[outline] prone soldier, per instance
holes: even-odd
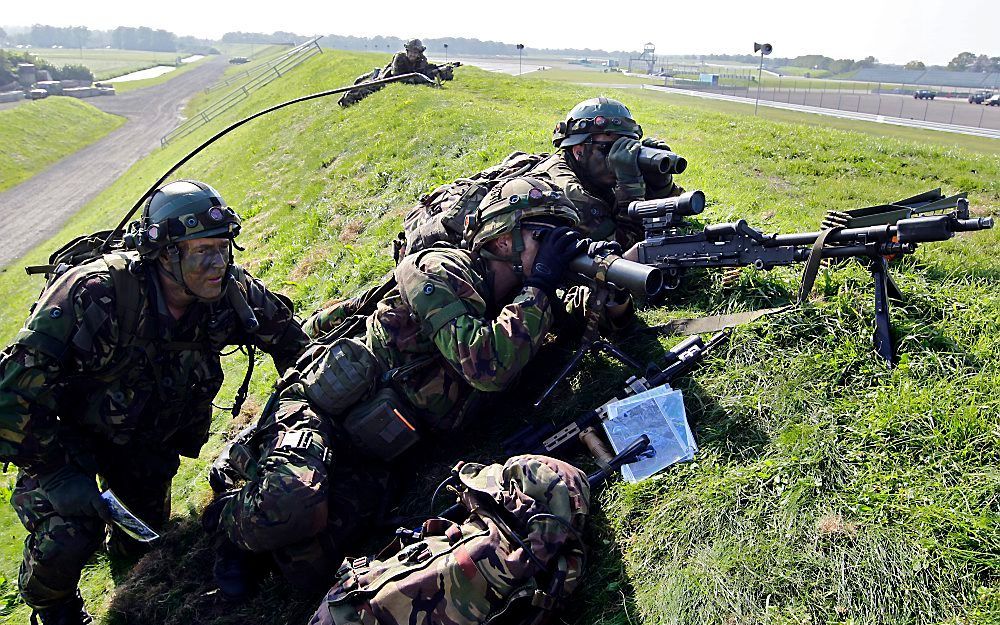
[[[571,260],[588,250],[572,227],[577,225],[576,210],[560,191],[540,180],[515,178],[495,188],[482,202],[468,228],[469,250],[437,245],[404,258],[394,271],[396,285],[380,300],[374,313],[364,317],[324,319],[322,310],[308,326],[327,333],[304,353],[293,371],[285,376],[254,431],[243,438],[247,445],[228,449],[213,468],[213,486],[221,492],[204,514],[206,529],[217,532],[220,542],[215,572],[220,589],[230,597],[245,594],[250,583],[246,563],[248,552],[270,552],[287,579],[296,586],[325,585],[340,563],[346,541],[375,516],[393,461],[422,439],[456,430],[474,411],[479,395],[506,390],[536,353],[553,324],[556,291]],[[627,304],[608,311],[612,318],[632,310]],[[234,488],[239,477],[248,480],[240,489]]]
[[[271,292],[233,262],[232,251],[241,220],[212,187],[198,181],[174,181],[156,190],[145,204],[133,251],[109,253],[69,269],[47,286],[23,328],[0,357],[0,459],[20,467],[11,503],[28,533],[18,580],[22,597],[43,624],[92,623],[77,589],[82,567],[103,542],[111,514],[98,486],[110,488],[134,514],[158,530],[170,513],[170,485],[182,455],[195,458],[208,436],[213,400],[223,380],[219,353],[228,345],[252,345],[270,353],[279,372],[292,365],[308,341],[286,299]],[[108,551],[128,556],[140,554],[142,545],[112,526]]]

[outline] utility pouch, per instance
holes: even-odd
[[[299,362],[307,361],[301,369],[296,366],[301,372],[301,378],[307,397],[314,406],[328,415],[337,416],[353,405],[370,391],[379,375],[381,368],[375,356],[362,341],[349,338],[341,338],[328,345],[317,346],[321,353],[314,353],[310,350],[303,354]]]
[[[419,441],[420,437],[415,426],[415,422],[406,405],[393,388],[385,387],[376,392],[371,398],[361,403],[349,412],[343,422],[344,428],[355,447],[372,456],[387,462],[393,460]]]

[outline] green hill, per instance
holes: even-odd
[[[125,122],[124,118],[103,112],[89,104],[69,97],[54,97],[34,102],[22,104],[10,109],[0,111],[0,146],[4,146],[0,154],[0,193],[29,178],[49,165],[99,139]]]
[[[907,302],[893,311],[903,362],[892,371],[877,361],[870,350],[871,287],[865,272],[851,263],[821,276],[815,303],[738,329],[728,346],[682,385],[699,444],[697,460],[637,486],[618,485],[606,492],[590,534],[594,546],[590,581],[566,618],[571,623],[987,623],[1000,621],[1000,469],[1000,358],[1000,262],[997,230],[928,247],[894,268]],[[594,89],[539,80],[525,81],[464,67],[444,90],[394,85],[345,111],[330,98],[292,107],[239,129],[181,169],[177,176],[204,179],[220,190],[245,219],[241,262],[267,283],[293,297],[302,313],[375,280],[393,265],[388,247],[406,209],[435,185],[490,165],[515,149],[547,151],[550,128],[574,103],[596,94]],[[726,221],[741,216],[764,230],[815,229],[827,208],[842,209],[897,199],[934,187],[968,191],[977,214],[1000,211],[1000,164],[995,156],[853,132],[776,122],[665,103],[650,93],[607,92],[627,102],[649,136],[665,137],[691,164],[681,184],[705,190],[709,200],[704,222]],[[290,598],[281,580],[270,580],[258,598],[241,607],[226,606],[209,592],[210,553],[194,524],[208,492],[204,468],[234,424],[221,412],[201,459],[184,462],[174,485],[174,526],[161,547],[130,572],[112,571],[102,555],[85,573],[84,595],[110,622],[177,623],[303,623],[318,598]],[[461,439],[481,441],[474,450],[446,447],[422,476],[435,484],[455,458],[496,459],[496,440],[527,421],[559,419],[604,401],[627,375],[620,368],[589,357],[584,376],[560,389],[547,412],[532,414],[519,408],[492,415]],[[712,273],[695,274],[667,307],[641,313],[647,321],[776,305],[793,300],[798,272],[788,269],[764,274],[746,270],[733,285]],[[382,56],[326,52],[261,91],[212,127],[295,96],[341,85],[384,61]],[[73,220],[57,241],[113,223],[160,173],[198,142],[191,136],[139,162]],[[40,283],[24,277],[18,266],[42,260],[56,240],[0,273],[0,339],[14,335]],[[23,533],[8,507],[0,511],[0,574],[14,581]],[[231,399],[246,361],[234,356],[219,404]],[[427,486],[420,481],[407,491],[405,509],[426,510]],[[0,587],[14,623],[26,620],[10,581]],[[253,389],[259,406],[274,373],[264,365]],[[632,338],[624,347],[652,355],[657,345]]]

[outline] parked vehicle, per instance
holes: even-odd
[[[972,93],[969,95],[968,100],[969,103],[982,104],[993,96],[992,92],[983,90]]]
[[[1000,106],[1000,93],[994,95],[987,100],[983,103],[988,106]]]
[[[244,64],[249,62],[249,58],[242,56],[238,56],[236,57],[232,57],[229,61],[230,64]]]
[[[914,99],[928,99],[933,100],[937,94],[936,92],[929,90],[916,90],[913,95]]]
[[[43,89],[32,89],[26,93],[26,99],[37,100],[42,99],[48,97],[49,94],[47,90]]]

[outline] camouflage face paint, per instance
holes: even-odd
[[[224,287],[226,270],[231,260],[230,240],[222,238],[207,238],[181,242],[179,246],[181,251],[181,266],[185,284],[196,296],[209,300],[217,298],[221,295]]]

